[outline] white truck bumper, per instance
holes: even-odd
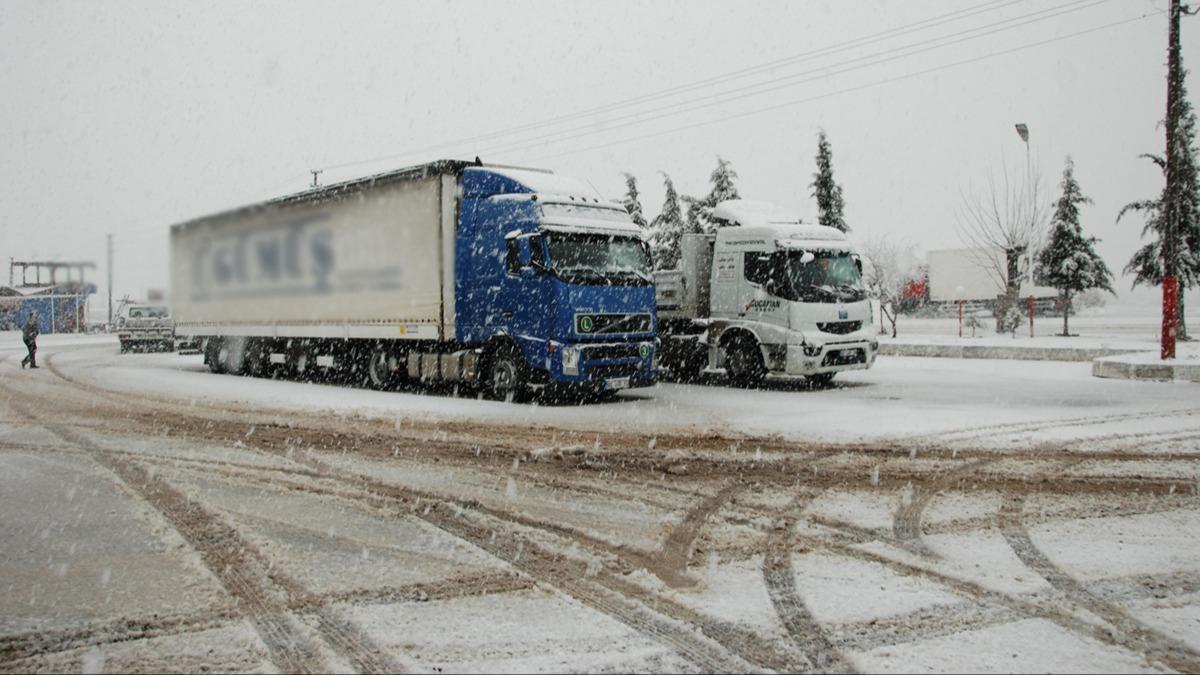
[[[871,339],[840,340],[817,344],[812,343],[787,345],[785,362],[785,374],[802,376],[870,368],[873,364],[878,348],[878,343]]]

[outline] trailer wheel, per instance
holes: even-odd
[[[731,381],[738,386],[751,387],[759,385],[765,377],[767,370],[763,361],[761,350],[753,337],[742,335],[737,335],[727,344],[725,360],[727,372]]]
[[[205,361],[212,373],[219,374],[224,373],[224,368],[222,358],[222,353],[223,349],[222,340],[218,338],[208,339],[205,345]]]
[[[496,400],[515,402],[523,401],[527,394],[527,373],[523,357],[517,349],[510,345],[502,345],[495,350],[489,359],[489,363],[486,384],[490,397]]]
[[[395,384],[400,361],[395,355],[380,347],[377,347],[371,351],[367,365],[367,374],[372,387],[376,389],[389,389]]]

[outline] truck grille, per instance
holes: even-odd
[[[576,314],[576,333],[583,334],[624,333],[649,332],[651,328],[651,314],[634,314],[614,313],[612,314]]]
[[[819,331],[832,334],[845,335],[860,330],[862,326],[863,321],[841,321],[839,322],[816,323],[817,327]]]
[[[586,347],[583,348],[582,358],[586,361],[597,360],[604,360],[628,358],[640,358],[639,349],[639,345],[635,344],[621,344],[619,345],[605,345]]]
[[[864,350],[860,348],[853,349],[833,350],[826,353],[822,362],[822,366],[832,366],[865,363],[866,359]]]

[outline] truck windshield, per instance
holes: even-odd
[[[745,267],[746,277],[749,281],[762,285],[773,295],[787,300],[805,302],[851,302],[864,300],[866,296],[858,264],[849,253],[836,251],[813,251],[813,259],[805,263],[803,251],[787,251],[767,254],[748,253]]]
[[[612,235],[552,232],[546,236],[551,269],[555,275],[571,283],[594,285],[638,286],[652,284],[650,260],[646,244],[638,238]]]

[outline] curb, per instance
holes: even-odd
[[[1104,378],[1150,380],[1159,381],[1180,381],[1200,383],[1200,364],[1182,363],[1175,362],[1169,363],[1137,363],[1121,360],[1117,358],[1100,358],[1093,361],[1092,376]]]
[[[1065,347],[1012,347],[977,345],[945,345],[881,343],[878,351],[878,355],[891,356],[981,359],[1041,360],[1054,361],[1083,362],[1092,361],[1096,359],[1130,353],[1135,350],[1105,349],[1081,349]]]

